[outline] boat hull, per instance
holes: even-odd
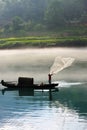
[[[2,79],[1,83],[4,87],[5,85],[5,87],[2,91],[3,96],[5,92],[8,91],[16,91],[16,89],[19,93],[19,96],[34,96],[34,90],[38,90],[36,91],[41,90],[42,90],[43,93],[44,90],[48,90],[49,92],[49,99],[51,100],[52,99],[52,95],[51,92],[54,91],[59,91],[58,87],[55,87],[59,85],[54,83],[52,84],[39,84],[41,85],[37,84],[32,84],[32,82],[29,84],[28,82],[27,85],[25,81],[25,83],[21,81],[21,84],[20,82],[17,84],[15,84],[11,82],[6,82],[3,80]]]
[[[29,89],[27,88],[40,89],[47,89],[45,90],[49,89],[47,90],[51,89],[55,89],[56,86],[58,86],[58,84],[53,84],[55,83],[51,84],[45,84],[37,85],[39,84],[26,85],[27,84],[23,85],[25,84],[22,85],[10,83],[2,81],[1,80],[1,84],[6,87],[5,89],[13,90],[17,90],[22,88],[26,88]]]

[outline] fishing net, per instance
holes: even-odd
[[[50,74],[55,74],[59,72],[65,68],[71,66],[71,65],[74,61],[74,58],[68,57],[56,57],[54,62],[50,70]]]

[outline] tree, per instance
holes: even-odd
[[[15,16],[12,21],[13,26],[12,24],[13,28],[13,30],[16,31],[21,29],[21,24],[22,26],[23,21],[20,17],[16,16]]]
[[[62,2],[58,1],[59,0],[56,0],[52,1],[52,2],[49,7],[48,7],[45,15],[45,19],[48,27],[54,28],[58,26],[60,26],[65,24],[64,14],[63,5],[62,7]]]
[[[24,26],[27,28],[26,26],[28,26],[31,30],[31,27],[34,25],[37,29],[37,27],[39,28],[43,26],[44,26],[45,23],[48,28],[54,28],[54,29],[58,27],[66,25],[66,23],[70,23],[74,21],[80,21],[81,19],[81,22],[85,21],[87,13],[87,0],[0,0],[0,28],[2,25],[2,27],[9,24],[10,27],[10,24],[8,23],[13,23],[13,29],[16,30],[22,28]],[[27,25],[24,25],[22,24],[23,20],[25,22],[23,23]],[[8,27],[7,25],[6,28]],[[18,17],[20,18],[17,18]],[[11,26],[12,28],[12,25]]]
[[[79,19],[84,11],[84,7],[82,1],[80,0],[65,0],[65,2],[63,2],[64,12],[64,16],[66,20],[66,21],[70,22],[68,21],[73,21],[75,19]]]

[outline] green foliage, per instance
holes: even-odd
[[[46,12],[45,18],[47,25],[47,26],[51,28],[51,27],[54,28],[58,26],[63,26],[65,23],[64,14],[64,10],[61,2],[57,0],[54,0],[49,6]]]
[[[22,26],[23,21],[20,17],[16,16],[15,16],[12,21],[13,31],[20,30]]]
[[[87,22],[87,14],[85,12],[81,17],[80,19],[81,23],[82,23],[86,24]]]
[[[24,34],[24,32],[26,32],[38,30],[44,30],[48,29],[55,30],[59,29],[59,27],[70,26],[76,24],[86,24],[87,22],[86,18],[87,14],[87,6],[86,8],[87,3],[86,0],[13,0],[0,0],[0,28],[4,30],[4,34],[10,33],[11,34],[15,34],[20,32],[20,33]]]
[[[87,38],[85,37],[86,38],[82,37],[54,37],[47,36],[43,37],[27,37],[11,38],[4,38],[0,39],[0,49],[4,49],[17,48],[36,47],[52,47],[59,46],[63,47],[61,46],[65,47],[63,46],[68,47],[72,47],[76,46],[79,47],[83,46],[87,46]]]
[[[87,44],[87,38],[82,37],[87,34],[87,27],[86,29],[87,23],[87,9],[86,4],[87,6],[87,0],[13,0],[0,0],[0,37],[19,37],[21,38],[10,38],[0,39],[0,48],[9,48],[28,47],[37,47],[35,46],[42,47],[61,46],[82,46],[82,45],[86,46]],[[21,37],[23,36],[40,36],[43,35],[47,37]]]
[[[36,24],[33,29],[36,31],[42,31],[46,29],[46,26],[42,24]]]
[[[31,20],[29,21],[25,23],[24,22],[24,27],[25,29],[23,30],[27,31],[31,31],[33,28],[34,24]]]

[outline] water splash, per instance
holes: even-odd
[[[60,81],[56,81],[52,83],[59,83],[58,88],[65,87],[65,88],[73,86],[78,86],[83,84],[87,84],[87,82],[72,82]]]

